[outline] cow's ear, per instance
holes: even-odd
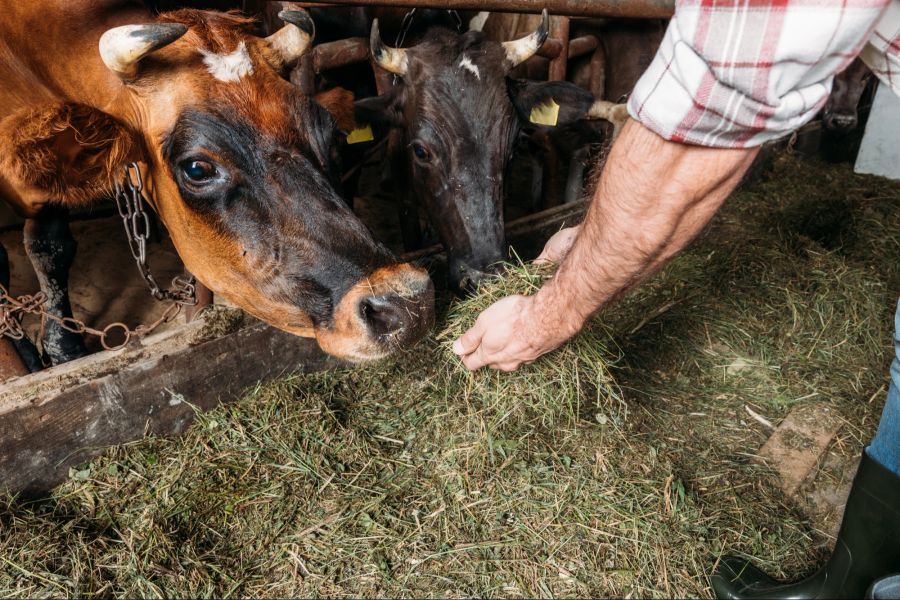
[[[355,116],[357,124],[364,124],[375,125],[380,129],[384,127],[401,127],[403,123],[403,86],[394,86],[391,90],[379,96],[358,100],[355,104]]]
[[[342,132],[347,133],[354,129],[355,125],[354,112],[354,93],[343,88],[332,88],[332,89],[318,94],[314,96],[314,100],[329,112],[334,120],[338,128]]]
[[[524,122],[535,126],[552,127],[567,125],[585,118],[594,101],[592,94],[574,84],[566,82],[538,82],[523,80],[508,80],[508,92],[519,116]]]
[[[128,127],[103,111],[81,104],[65,103],[15,113],[0,123],[0,136],[11,142],[0,163],[17,188],[23,187],[22,193],[34,196],[42,194],[44,199],[72,206],[91,202],[110,193],[114,179],[119,177],[122,169],[129,160],[134,160],[135,137]]]

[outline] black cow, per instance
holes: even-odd
[[[382,68],[396,75],[392,89],[378,97],[357,101],[357,121],[379,121],[397,129],[392,146],[394,178],[403,203],[422,203],[448,255],[451,286],[457,291],[471,291],[493,266],[508,257],[503,228],[503,175],[521,126],[532,118],[535,109],[558,126],[586,116],[594,96],[574,85],[562,82],[539,83],[514,81],[507,77],[510,70],[536,53],[548,35],[549,19],[545,10],[539,27],[529,35],[516,41],[500,42],[488,40],[479,30],[461,33],[442,27],[431,27],[412,39],[418,40],[407,49],[389,47],[382,43],[377,18],[373,23],[370,39],[372,58]]]

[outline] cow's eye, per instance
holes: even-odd
[[[195,183],[201,183],[206,182],[216,177],[217,171],[214,165],[206,161],[193,160],[195,161],[186,161],[182,163],[181,168],[186,177]]]
[[[427,148],[422,144],[418,142],[414,142],[412,145],[412,149],[415,156],[418,160],[423,161],[430,161],[431,155]]]

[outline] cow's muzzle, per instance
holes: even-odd
[[[316,331],[316,337],[323,350],[335,356],[353,362],[360,362],[382,358],[396,350],[407,347],[419,339],[427,332],[434,322],[434,287],[426,271],[408,264],[380,268],[353,286],[343,297],[335,309],[331,326]]]
[[[856,129],[858,122],[858,117],[856,113],[846,113],[826,111],[822,119],[824,127],[828,130],[843,133]]]
[[[456,294],[463,297],[474,294],[483,283],[502,270],[502,261],[498,260],[481,267],[477,267],[473,266],[467,262],[461,261],[457,262],[451,261],[449,282],[452,289]]]

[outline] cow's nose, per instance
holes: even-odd
[[[382,341],[394,341],[401,343],[419,337],[430,322],[433,298],[433,288],[430,284],[420,292],[409,295],[392,294],[368,296],[361,299],[359,306],[360,314],[372,336]]]
[[[496,262],[479,269],[464,263],[460,264],[454,271],[455,279],[454,277],[452,283],[456,293],[464,296],[474,294],[480,286],[493,275],[497,274],[502,269],[502,263]]]
[[[830,130],[837,131],[851,131],[857,127],[858,120],[856,114],[836,113],[827,113],[823,119],[825,127]]]

